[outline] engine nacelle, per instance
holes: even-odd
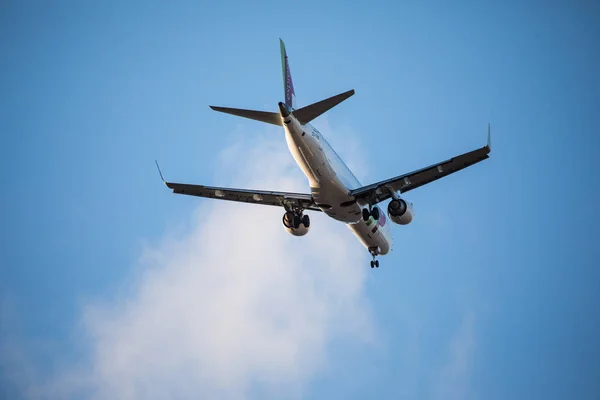
[[[401,225],[405,225],[409,224],[412,220],[414,216],[413,208],[411,203],[407,203],[404,199],[393,199],[388,205],[388,215],[389,219],[396,223]]]
[[[291,211],[289,211],[284,214],[282,221],[285,229],[289,233],[295,236],[303,236],[307,234],[309,230],[310,226],[310,220],[308,215],[300,215]]]

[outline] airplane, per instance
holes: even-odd
[[[401,197],[405,193],[487,159],[491,150],[490,127],[488,123],[487,144],[482,147],[421,169],[378,182],[363,186],[323,136],[310,122],[354,94],[354,89],[297,109],[295,92],[284,42],[280,39],[284,93],[284,102],[278,102],[279,112],[271,112],[212,106],[212,110],[283,127],[288,148],[292,156],[308,180],[311,193],[295,193],[276,191],[239,189],[167,182],[164,178],[157,161],[156,163],[161,179],[174,193],[215,199],[283,207],[285,211],[282,220],[285,230],[295,236],[305,236],[310,229],[310,218],[306,211],[322,212],[334,219],[346,224],[372,256],[371,268],[379,268],[377,256],[386,254],[391,250],[392,242],[389,220],[400,225],[408,225],[414,218],[413,204]],[[390,199],[387,208],[387,217],[378,204]]]

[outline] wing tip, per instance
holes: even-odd
[[[488,123],[487,141],[487,145],[486,146],[489,152],[490,150],[491,152],[491,125],[492,124]]]
[[[165,183],[165,179],[164,178],[161,170],[157,160],[155,158],[155,163],[157,167],[159,174],[160,177],[163,182],[164,183]]]
[[[169,182],[165,181],[165,179],[164,178],[158,162],[159,161],[155,160],[155,163],[157,167],[159,174],[160,177],[163,183],[166,187],[171,189]]]

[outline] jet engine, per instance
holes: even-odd
[[[296,213],[292,211],[289,211],[284,214],[282,221],[286,231],[295,236],[303,236],[307,234],[309,230],[310,224],[310,220],[308,215],[304,215]]]
[[[393,199],[388,205],[388,217],[394,222],[401,225],[405,225],[409,224],[412,220],[414,216],[413,208],[412,203],[408,203],[402,199]]]

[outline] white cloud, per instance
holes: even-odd
[[[323,371],[332,360],[328,359],[328,343],[341,336],[365,343],[370,340],[372,329],[368,301],[363,292],[366,274],[371,272],[367,262],[368,254],[347,228],[316,213],[311,213],[311,230],[306,237],[293,237],[285,232],[281,223],[283,209],[198,199],[199,204],[193,216],[190,231],[182,236],[167,235],[157,246],[149,246],[143,251],[134,286],[110,300],[86,306],[81,317],[87,352],[83,361],[40,391],[50,397],[63,396],[81,390],[92,398],[146,399],[159,398],[248,398],[269,396],[300,397],[312,377]],[[282,134],[268,131],[266,135],[252,135],[222,153],[218,170],[236,170],[237,176],[231,181],[248,187],[308,191],[306,181],[296,173]],[[182,197],[173,195],[170,201],[184,201]]]

